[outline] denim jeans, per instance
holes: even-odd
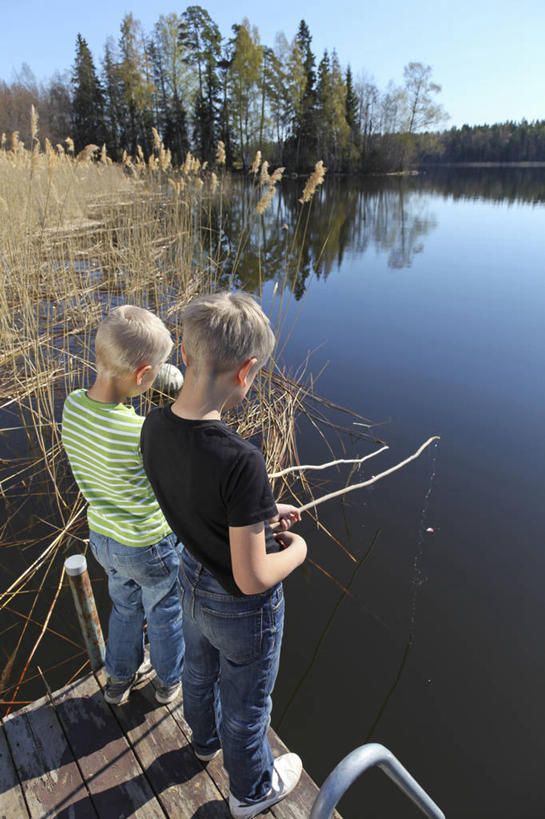
[[[108,675],[119,681],[129,680],[144,660],[144,637],[143,626],[146,619],[150,650],[150,661],[163,685],[173,685],[181,680],[184,654],[180,587],[178,576],[182,546],[172,533],[157,543],[146,547],[132,547],[124,545],[109,537],[90,531],[90,547],[95,558],[107,572],[109,593],[113,606],[110,614],[105,664]]]
[[[229,775],[231,792],[236,798],[249,804],[261,801],[271,788],[273,759],[267,735],[272,705],[271,696],[278,670],[284,618],[284,602],[282,584],[277,585],[261,594],[236,597],[228,594],[214,577],[184,549],[182,557],[180,576],[182,589],[186,651],[183,673],[183,695],[184,715],[192,731],[192,742],[197,753],[207,754],[222,746],[224,765]]]

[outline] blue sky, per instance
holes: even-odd
[[[225,37],[230,34],[230,26],[246,17],[259,29],[261,42],[273,46],[276,32],[281,30],[291,40],[302,17],[310,28],[313,49],[319,61],[324,49],[336,48],[342,65],[350,64],[355,75],[365,71],[382,90],[390,80],[401,84],[404,64],[416,60],[432,66],[434,80],[442,86],[440,101],[451,116],[449,125],[545,118],[545,0],[457,0],[418,0],[362,3],[352,0],[318,0],[297,2],[281,0],[264,4],[211,0],[200,4],[207,9]],[[72,0],[0,0],[2,25],[0,32],[0,78],[9,81],[25,61],[40,80],[56,72],[69,70],[73,64],[77,32],[81,33],[89,44],[98,68],[107,36],[112,35],[117,39],[122,16],[131,11],[149,33],[160,15],[183,11],[189,3],[177,4],[171,0],[95,0],[91,3],[76,3]]]

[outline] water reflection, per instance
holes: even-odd
[[[229,198],[222,205],[221,215],[212,212],[205,234],[212,238],[207,250],[221,272],[218,276],[220,286],[232,285],[259,292],[264,282],[272,280],[290,288],[298,300],[305,293],[311,276],[326,279],[332,271],[340,268],[347,254],[362,254],[370,250],[387,255],[387,265],[393,269],[410,268],[417,254],[424,252],[427,237],[438,225],[434,204],[439,196],[445,199],[484,200],[539,203],[545,201],[545,169],[513,168],[465,168],[461,169],[432,169],[413,176],[370,177],[360,180],[332,176],[317,193],[312,203],[310,218],[299,202],[303,180],[284,180],[271,207],[261,218],[255,215],[256,189],[240,181]]]
[[[218,283],[223,286],[233,283],[251,291],[259,291],[265,281],[274,280],[289,287],[297,298],[302,298],[312,274],[317,278],[327,279],[330,273],[341,266],[347,253],[361,254],[371,249],[388,255],[388,266],[399,269],[411,266],[414,256],[423,251],[425,238],[437,225],[437,220],[430,207],[430,197],[418,189],[411,188],[406,179],[372,181],[360,185],[337,178],[331,180],[317,193],[312,204],[311,216],[307,221],[307,210],[302,211],[299,201],[301,183],[292,179],[284,183],[278,193],[273,208],[265,213],[261,219],[252,218],[252,200],[256,196],[251,187],[241,184],[223,208],[221,224],[217,213],[213,215],[207,234],[219,237],[210,249],[210,257],[223,261]]]
[[[482,200],[498,202],[541,204],[545,202],[545,168],[528,166],[506,167],[486,167],[439,168],[423,171],[417,179],[421,189],[454,200]]]

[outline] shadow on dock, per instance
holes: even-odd
[[[195,757],[189,740],[190,731],[183,717],[181,700],[163,707],[155,701],[153,685],[147,679],[133,689],[127,703],[120,707],[110,706],[104,701],[101,688],[106,676],[102,670],[97,676],[91,674],[9,716],[3,723],[0,733],[0,817],[47,819],[58,817],[62,819],[120,819],[124,817],[194,819],[220,819],[231,816],[227,806],[228,778],[223,766],[221,754],[206,765]],[[295,791],[268,812],[278,819],[303,819],[308,816],[319,789],[305,772]],[[275,733],[270,730],[270,738],[275,756],[287,750]]]

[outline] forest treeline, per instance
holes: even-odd
[[[545,123],[522,123],[433,131],[449,117],[437,100],[441,88],[432,78],[431,67],[415,61],[404,67],[402,84],[391,83],[382,91],[365,73],[355,77],[350,66],[343,67],[335,50],[325,51],[319,60],[312,50],[312,33],[303,19],[291,42],[281,31],[272,46],[262,45],[257,28],[246,19],[232,27],[230,36],[224,37],[205,8],[191,5],[181,14],[162,15],[149,34],[131,14],[124,16],[117,39],[108,38],[98,66],[82,33],[77,36],[74,64],[70,73],[56,75],[47,83],[38,83],[26,65],[10,83],[0,80],[0,128],[3,147],[9,148],[9,133],[16,131],[25,144],[30,144],[29,109],[34,104],[40,118],[40,136],[57,145],[70,135],[78,152],[89,144],[104,145],[112,159],[121,160],[124,151],[133,156],[140,150],[148,157],[154,149],[152,128],[156,128],[175,165],[182,162],[188,149],[203,160],[213,161],[218,142],[223,140],[229,167],[247,170],[258,148],[270,163],[292,171],[307,171],[320,157],[331,172],[395,171],[426,162],[545,160]]]
[[[532,122],[523,120],[519,123],[511,122],[474,126],[465,125],[460,128],[452,128],[439,134],[423,135],[421,144],[416,146],[416,152],[420,161],[426,163],[471,163],[494,162],[504,163],[513,162],[545,162],[545,119]],[[426,144],[426,140],[436,140],[436,144],[430,152]]]

